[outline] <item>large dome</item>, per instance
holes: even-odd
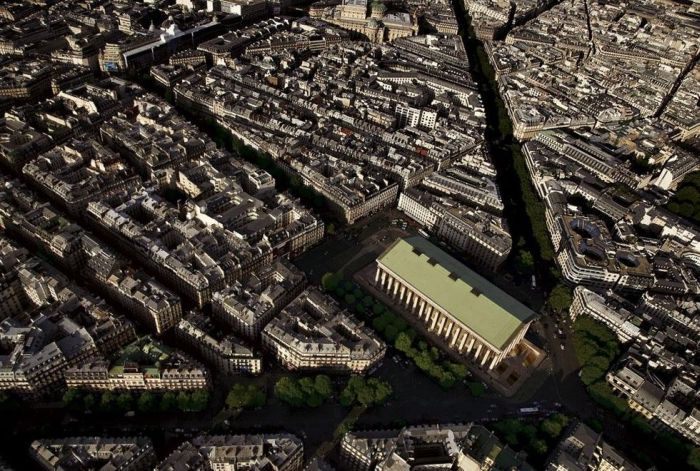
[[[387,8],[383,3],[379,2],[374,2],[371,6],[371,13],[373,17],[379,17],[383,16],[386,12]]]

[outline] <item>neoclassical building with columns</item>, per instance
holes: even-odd
[[[519,345],[537,314],[445,252],[422,237],[410,237],[397,240],[378,258],[373,281],[376,288],[390,296],[394,302],[423,323],[427,330],[442,338],[449,348],[459,353],[476,365],[489,370],[493,369]]]

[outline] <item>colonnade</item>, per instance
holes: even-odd
[[[429,331],[434,333],[445,340],[450,349],[454,350],[475,362],[480,366],[492,369],[504,358],[505,352],[496,350],[484,342],[467,326],[456,320],[450,315],[421,294],[413,289],[388,270],[378,264],[374,279],[374,283],[377,288],[386,293],[399,305],[422,321]]]

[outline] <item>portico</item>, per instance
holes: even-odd
[[[376,288],[389,296],[404,311],[421,321],[428,331],[443,339],[446,345],[479,367],[490,370],[496,367],[524,337],[534,313],[445,253],[424,239],[415,237],[398,241],[378,258],[373,283]],[[512,308],[513,314],[505,308]]]

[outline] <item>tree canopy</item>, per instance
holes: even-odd
[[[352,376],[343,391],[341,392],[340,399],[341,404],[345,406],[350,406],[357,404],[367,407],[384,404],[392,394],[393,390],[388,382],[373,378],[366,379],[360,376]]]
[[[329,377],[325,375],[318,375],[314,377],[304,377],[297,380],[286,376],[279,379],[275,385],[274,390],[275,397],[293,407],[317,407],[324,403],[332,396],[334,392],[332,383]]]

